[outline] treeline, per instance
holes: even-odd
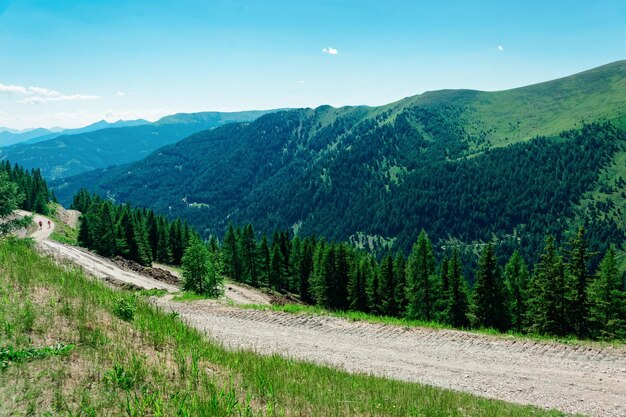
[[[164,216],[155,214],[153,210],[133,208],[127,204],[116,204],[95,194],[91,194],[83,188],[75,195],[71,207],[82,212],[78,236],[78,241],[81,246],[88,248],[105,257],[113,257],[117,255],[144,265],[151,265],[152,261],[170,264],[179,265],[192,237],[197,237],[197,233],[189,227],[187,223],[178,219],[171,221]]]
[[[54,194],[49,191],[46,181],[43,178],[39,169],[27,170],[16,164],[12,167],[10,162],[8,160],[0,162],[0,173],[6,172],[7,180],[17,185],[17,189],[22,198],[18,208],[25,210],[39,213],[44,215],[49,214],[48,202],[55,199]]]
[[[626,296],[623,279],[617,268],[615,248],[608,249],[596,272],[590,271],[590,261],[596,255],[589,250],[584,227],[568,240],[564,248],[558,249],[554,237],[548,237],[538,262],[530,268],[517,250],[507,261],[503,268],[492,244],[485,244],[473,276],[473,286],[463,272],[463,267],[459,250],[453,249],[438,262],[428,236],[422,231],[407,258],[401,252],[393,256],[390,252],[379,261],[372,255],[344,243],[330,243],[315,237],[290,237],[288,232],[275,232],[270,242],[264,235],[258,241],[251,225],[235,228],[230,225],[220,246],[214,239],[209,242],[210,252],[219,252],[225,275],[237,281],[299,295],[302,301],[335,310],[351,310],[423,321],[438,322],[461,328],[493,328],[503,332],[511,331],[561,336],[574,335],[580,338],[626,338]]]

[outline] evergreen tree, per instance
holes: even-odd
[[[300,259],[299,278],[300,278],[299,287],[299,291],[300,297],[303,302],[310,303],[313,301],[310,289],[310,281],[313,271],[313,265],[314,245],[313,241],[309,239],[305,239],[302,246],[302,255]]]
[[[106,257],[114,257],[117,253],[117,246],[115,232],[115,226],[113,214],[113,207],[109,201],[105,201],[100,206],[97,216],[97,221],[94,228],[94,232],[93,236],[94,240],[94,247],[97,253]]]
[[[181,265],[183,270],[183,288],[188,291],[192,291],[212,297],[216,297],[220,295],[222,291],[223,278],[221,272],[221,264],[219,258],[219,254],[210,252],[204,243],[195,238],[190,238],[190,244],[185,251],[181,261]]]
[[[407,317],[411,319],[416,319],[430,321],[434,319],[434,307],[436,299],[436,294],[434,294],[433,276],[435,272],[435,260],[431,243],[425,231],[422,229],[417,242],[412,249],[407,262],[407,281],[408,287],[406,295],[408,304],[407,311]]]
[[[585,238],[586,229],[582,225],[578,230],[577,234],[570,239],[569,244],[567,269],[573,280],[573,295],[571,316],[570,320],[575,332],[578,337],[582,338],[586,337],[589,331],[589,325],[588,321],[589,315],[589,304],[587,296],[589,282],[591,277],[588,265],[589,261],[592,256],[588,250],[588,245]]]
[[[325,298],[326,292],[325,294],[324,267],[323,261],[328,246],[325,241],[322,239],[317,242],[314,253],[313,260],[313,271],[310,280],[310,291],[314,302],[318,305],[325,305],[326,301]]]
[[[396,315],[401,315],[405,314],[407,306],[406,299],[406,260],[402,253],[397,253],[394,262],[394,275],[395,289],[394,291],[396,307]]]
[[[267,238],[264,234],[259,245],[258,251],[260,258],[260,280],[263,285],[270,286],[271,266],[271,256]]]
[[[242,275],[242,267],[239,246],[233,225],[229,224],[228,228],[223,241],[222,251],[225,268],[225,273],[235,281],[241,281]]]
[[[169,247],[171,254],[171,259],[173,264],[178,265],[181,263],[184,250],[183,236],[182,225],[180,219],[176,219],[173,223],[170,224],[169,231]]]
[[[269,284],[270,288],[281,291],[285,289],[285,277],[284,262],[282,252],[278,243],[273,245],[271,259],[271,266]]]
[[[348,286],[348,300],[349,308],[354,311],[368,311],[368,301],[366,288],[368,265],[369,261],[365,255],[361,257],[356,257],[352,264]]]
[[[448,303],[447,297],[449,293],[449,259],[445,256],[444,256],[439,266],[439,271],[435,279],[437,298],[435,301],[435,320],[441,322],[445,322],[445,313]]]
[[[171,262],[171,252],[169,246],[169,230],[167,222],[163,218],[157,222],[157,226],[158,238],[156,252],[156,260],[161,263],[168,264]]]
[[[288,285],[288,290],[292,293],[299,293],[299,289],[301,280],[300,273],[303,254],[303,243],[299,236],[295,236],[291,243],[291,249],[288,269],[291,271],[290,278]]]
[[[557,251],[554,236],[549,236],[539,262],[529,284],[528,316],[529,330],[541,334],[564,335],[572,332],[568,320],[571,316],[572,287],[569,280],[569,276],[565,270],[562,259]]]
[[[147,213],[145,210],[146,222],[146,229],[148,237],[151,253],[152,258],[156,260],[157,258],[158,247],[159,239],[157,220],[156,216],[152,210],[148,210]]]
[[[393,258],[390,252],[383,259],[380,267],[381,275],[380,285],[381,311],[382,314],[390,316],[396,316],[398,312],[397,307],[395,293],[395,287],[396,289]]]
[[[78,234],[78,245],[89,248],[93,246],[93,242],[91,237],[90,224],[89,216],[85,213],[80,216],[80,220]]]
[[[476,271],[473,294],[473,303],[472,308],[477,327],[493,328],[503,331],[507,330],[510,323],[507,306],[508,302],[506,290],[502,277],[502,274],[495,254],[493,245],[489,243],[485,247],[480,258],[478,270]]]
[[[467,285],[461,273],[461,264],[458,250],[455,249],[452,257],[449,262],[449,269],[448,273],[449,279],[449,289],[446,297],[447,303],[444,315],[444,319],[446,323],[456,327],[465,328],[469,326],[469,321],[467,317],[468,305]]]
[[[328,290],[329,307],[334,309],[345,310],[348,308],[348,298],[347,289],[349,277],[349,270],[350,256],[346,245],[344,244],[337,245],[335,262],[334,275],[331,275],[332,281],[327,281]]]
[[[256,247],[257,245],[254,230],[251,224],[247,224],[244,228],[242,236],[242,251],[244,256],[245,274],[249,279],[249,283],[253,286],[258,286],[257,257]]]
[[[368,270],[366,276],[367,277],[366,288],[368,311],[373,314],[381,314],[382,310],[382,304],[380,294],[380,275],[379,270],[374,259],[370,259],[366,263],[366,267]]]
[[[597,277],[589,286],[589,291],[590,311],[589,320],[593,330],[593,335],[597,337],[609,339],[617,338],[626,339],[626,293],[624,290],[624,283],[620,275],[617,267],[616,254],[614,247],[610,247],[601,262]]]
[[[525,329],[526,325],[525,319],[526,315],[527,293],[529,274],[527,267],[520,253],[516,250],[511,257],[505,268],[506,285],[510,296],[509,310],[510,314],[512,328],[519,332]]]

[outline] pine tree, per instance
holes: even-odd
[[[378,268],[374,259],[369,259],[366,265],[369,273],[366,276],[366,288],[368,311],[373,314],[381,314],[382,310],[382,306],[380,294],[380,274]]]
[[[100,206],[97,217],[97,221],[94,228],[94,243],[96,252],[101,255],[107,257],[113,257],[118,253],[115,232],[115,226],[113,214],[113,207],[109,201],[105,201]]]
[[[325,295],[324,266],[323,260],[328,246],[325,241],[322,239],[317,242],[314,252],[313,261],[313,271],[310,280],[310,292],[314,302],[318,305],[325,305],[326,302]]]
[[[585,238],[586,229],[581,225],[576,235],[571,238],[569,242],[569,249],[567,253],[568,258],[567,269],[573,280],[573,298],[571,316],[570,320],[577,336],[581,338],[586,337],[589,331],[589,325],[588,321],[589,315],[589,304],[587,296],[589,282],[591,277],[588,266],[589,261],[592,256],[588,250],[588,245]]]
[[[444,256],[439,266],[439,271],[435,278],[435,287],[437,296],[435,302],[435,320],[441,322],[445,322],[445,311],[447,307],[447,297],[449,293],[449,259]]]
[[[159,240],[157,220],[156,216],[152,210],[148,210],[146,214],[146,229],[150,246],[151,254],[153,259],[157,259],[158,244]]]
[[[349,308],[354,311],[368,311],[368,301],[366,287],[368,272],[367,274],[369,261],[366,255],[359,258],[356,258],[352,264],[348,286],[348,300]]]
[[[508,300],[500,268],[495,254],[493,245],[487,244],[484,249],[479,261],[479,266],[476,272],[474,285],[472,310],[477,326],[497,329],[504,332],[509,326],[510,321],[508,315],[507,304]]]
[[[446,323],[456,327],[465,328],[469,326],[469,321],[467,317],[468,307],[467,285],[461,273],[461,265],[459,253],[455,250],[449,264],[449,269],[448,273],[449,279],[449,288],[447,296],[447,304],[444,313],[444,319]]]
[[[191,237],[181,261],[181,265],[183,270],[183,288],[188,291],[192,291],[212,297],[216,297],[221,295],[223,279],[219,254],[209,251],[205,244],[195,237]]]
[[[435,260],[431,243],[425,231],[423,229],[420,234],[417,242],[412,249],[407,262],[407,284],[408,286],[406,295],[408,304],[407,311],[407,317],[411,319],[416,319],[430,321],[434,319],[434,307],[437,296],[434,293],[434,286]]]
[[[381,309],[382,314],[390,316],[396,316],[398,312],[397,307],[395,293],[395,275],[393,265],[393,258],[390,252],[383,259],[380,267],[381,273],[380,287]]]
[[[156,260],[161,263],[168,264],[171,262],[171,252],[169,246],[169,231],[167,222],[164,219],[160,219],[157,223],[158,238],[156,252]]]
[[[80,216],[80,220],[78,234],[78,245],[88,248],[92,247],[93,244],[91,236],[89,216],[85,213]]]
[[[271,266],[269,278],[269,284],[270,288],[278,290],[285,290],[285,278],[284,263],[283,256],[278,243],[273,245],[271,259]]]
[[[271,264],[271,257],[270,250],[268,244],[267,238],[264,234],[259,245],[258,251],[260,258],[260,277],[261,284],[265,285],[270,286]]]
[[[231,278],[236,281],[241,281],[242,275],[242,270],[241,259],[239,250],[239,246],[233,225],[229,224],[228,228],[223,241],[222,253],[225,267],[225,273]]]
[[[305,239],[302,246],[302,255],[300,259],[299,276],[300,281],[299,284],[299,290],[300,298],[303,302],[310,303],[314,302],[310,291],[310,281],[313,270],[314,243],[309,239]]]
[[[339,244],[336,249],[334,275],[332,275],[332,281],[327,282],[328,286],[328,299],[331,301],[329,307],[334,309],[345,310],[348,308],[348,298],[347,289],[349,277],[349,270],[350,256],[347,248],[345,244]]]
[[[394,263],[394,273],[395,289],[394,291],[396,307],[396,315],[404,315],[406,311],[407,306],[406,299],[406,259],[402,253],[398,253],[395,258]]]
[[[572,332],[568,321],[570,317],[572,293],[569,277],[565,270],[562,259],[557,251],[554,236],[549,236],[546,240],[546,244],[543,252],[540,257],[540,261],[529,283],[528,317],[529,331],[542,334],[563,335]]]
[[[249,283],[253,286],[258,286],[257,257],[256,247],[257,245],[254,230],[251,224],[247,224],[244,228],[242,236],[242,250],[244,257],[245,271],[246,271],[245,275],[249,278]]]
[[[520,253],[516,250],[511,257],[505,268],[505,276],[506,284],[510,298],[509,309],[511,317],[511,326],[518,332],[524,331],[526,324],[526,315],[527,293],[529,274],[527,267]]]
[[[292,293],[299,293],[299,289],[301,280],[300,274],[301,266],[303,255],[303,243],[299,236],[295,236],[291,243],[291,250],[288,269],[292,272],[290,278],[288,285],[289,291]]]
[[[589,300],[590,304],[589,315],[589,321],[592,327],[594,336],[602,338],[611,339],[615,338],[626,339],[626,293],[624,290],[624,283],[617,268],[616,253],[615,249],[611,246],[607,251],[600,265],[596,279],[589,285]]]
[[[139,213],[136,213],[133,217],[132,225],[133,229],[134,246],[136,247],[136,251],[137,255],[135,260],[139,263],[144,266],[151,266],[152,262],[152,256],[147,233],[144,227],[144,224],[140,217]],[[181,262],[182,260],[182,253],[181,255]]]
[[[170,224],[169,231],[169,246],[171,253],[171,257],[173,265],[180,265],[184,251],[183,235],[182,226],[180,219],[176,219],[173,223]]]

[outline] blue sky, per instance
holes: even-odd
[[[174,112],[217,111],[358,104],[379,105],[426,91],[446,88],[505,89],[553,79],[626,58],[626,1],[462,1],[370,1],[366,0],[236,1],[134,1],[130,0],[84,1],[0,1],[0,126],[15,128],[63,126],[75,127],[99,120],[146,118],[151,120]]]

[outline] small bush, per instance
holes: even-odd
[[[123,320],[128,321],[133,321],[134,315],[136,308],[136,301],[132,298],[125,297],[121,297],[116,299],[115,304],[113,310],[114,315]]]

